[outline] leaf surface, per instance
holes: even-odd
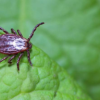
[[[36,45],[44,51],[60,65],[64,67],[77,81],[80,85],[82,85],[85,90],[92,96],[93,96],[94,100],[98,100],[100,98],[99,93],[100,95],[100,78],[97,76],[100,76],[100,60],[99,62],[100,56],[99,52],[100,50],[100,38],[99,40],[100,34],[100,0],[48,0],[15,0],[17,1],[9,0],[2,0],[0,3],[0,26],[6,29],[6,30],[10,32],[10,28],[14,28],[16,31],[18,28],[27,39],[35,26],[37,24],[41,22],[45,22],[45,25],[39,27],[35,33],[33,38],[32,38],[31,42]]]

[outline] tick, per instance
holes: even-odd
[[[27,53],[27,57],[30,64],[32,67],[32,63],[30,59],[30,51],[29,51],[32,47],[32,43],[31,45],[30,40],[34,34],[35,30],[36,32],[37,27],[38,27],[43,24],[44,24],[44,22],[40,22],[42,23],[37,24],[30,35],[28,39],[24,38],[20,31],[21,30],[17,30],[18,34],[18,36],[14,29],[11,29],[11,33],[13,34],[11,34],[4,29],[0,27],[0,31],[1,30],[6,34],[0,35],[0,53],[4,54],[8,55],[7,56],[0,60],[0,62],[1,62],[6,59],[11,55],[12,55],[8,61],[8,63],[12,63],[12,58],[13,60],[16,56],[16,55],[20,53],[20,54],[17,61],[17,68],[19,71],[19,62],[21,58],[22,57],[24,52],[26,51]]]

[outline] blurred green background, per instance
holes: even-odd
[[[26,38],[28,38],[31,32],[35,25],[41,22],[45,22],[45,24],[38,28],[34,36],[31,40],[32,43],[43,50],[45,52],[61,66],[65,68],[65,70],[69,72],[73,77],[90,96],[95,100],[100,100],[100,0],[0,0],[0,26],[10,32],[10,29],[13,28],[16,30],[19,29]]]

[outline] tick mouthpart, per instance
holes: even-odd
[[[30,42],[29,44],[29,49],[33,48],[32,47],[32,44]]]

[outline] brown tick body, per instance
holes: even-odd
[[[7,56],[0,60],[0,62],[1,62],[6,59],[11,55],[13,55],[8,61],[8,63],[13,63],[11,62],[13,58],[14,59],[19,52],[20,54],[17,61],[17,68],[19,71],[19,62],[25,50],[26,52],[27,50],[27,57],[30,64],[32,67],[32,64],[30,58],[30,54],[29,49],[33,48],[32,47],[32,44],[30,43],[29,42],[32,37],[34,33],[37,28],[38,27],[43,24],[45,23],[43,22],[41,23],[40,23],[37,25],[36,25],[31,34],[29,38],[27,39],[24,38],[19,30],[17,30],[17,31],[19,35],[17,35],[17,33],[13,30],[15,29],[11,29],[11,32],[14,34],[9,34],[9,32],[8,32],[2,28],[0,26],[0,30],[1,30],[6,34],[0,35],[0,53],[6,54]]]

